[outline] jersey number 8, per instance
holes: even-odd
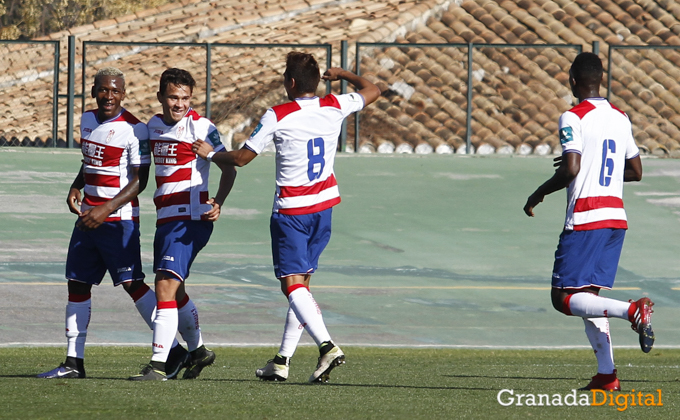
[[[323,138],[315,138],[308,141],[307,145],[308,155],[308,177],[310,181],[317,179],[321,176],[325,165],[324,154],[325,156],[325,150]]]

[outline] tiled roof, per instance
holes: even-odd
[[[607,44],[641,45],[652,44],[680,45],[680,6],[672,2],[618,0],[410,1],[291,0],[264,2],[253,0],[186,0],[124,17],[99,22],[50,35],[49,39],[62,40],[62,67],[65,63],[67,35],[76,35],[79,41],[190,42],[233,43],[330,43],[333,47],[334,65],[339,65],[339,41],[349,40],[351,52],[355,42],[446,43],[577,44],[586,46],[600,40],[602,57],[607,58]],[[466,133],[467,48],[405,48],[389,47],[362,49],[361,72],[380,86],[384,96],[361,113],[361,151],[436,153],[462,152]],[[476,153],[549,153],[557,148],[557,118],[573,104],[566,73],[577,51],[572,48],[476,48],[473,69],[472,142]],[[679,132],[680,122],[680,53],[673,50],[621,50],[613,54],[611,101],[631,115],[636,139],[645,153],[680,156]],[[212,49],[212,118],[235,145],[243,141],[267,107],[284,100],[281,84],[283,56],[289,49],[216,48]],[[46,47],[9,45],[1,46],[0,62],[7,71],[0,79],[5,99],[0,105],[0,116],[5,138],[51,137],[51,57]],[[196,48],[96,46],[88,47],[87,84],[98,67],[117,65],[127,73],[128,95],[125,106],[143,120],[160,111],[155,96],[159,74],[167,67],[182,67],[191,71],[199,82],[195,102],[200,113],[205,109],[205,49]],[[62,137],[66,121],[62,105],[59,122]],[[325,67],[323,50],[314,49],[321,66]],[[61,94],[65,93],[65,73],[61,74]],[[81,79],[78,71],[75,91],[80,91]],[[348,124],[351,143],[354,125]]]

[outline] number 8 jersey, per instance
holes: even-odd
[[[333,168],[337,146],[343,120],[350,114],[364,108],[364,98],[358,92],[342,95],[328,95],[324,97],[298,98],[294,101],[276,106],[267,110],[260,122],[244,146],[259,155],[267,144],[273,140],[276,148],[276,191],[273,212],[291,215],[309,214],[325,210],[339,203],[340,196]]]
[[[567,192],[568,203],[565,224],[565,230],[590,230],[606,228],[616,228],[627,229],[627,221],[622,199],[623,191],[625,160],[634,158],[639,154],[639,150],[633,138],[631,123],[627,115],[603,98],[591,98],[584,101],[561,115],[559,122],[559,136],[563,149],[563,153],[579,153],[581,157],[580,169],[577,176],[568,187]]]

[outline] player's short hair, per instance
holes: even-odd
[[[585,52],[580,54],[575,58],[570,70],[571,75],[575,81],[585,84],[600,84],[603,76],[603,67],[601,59],[594,53]]]
[[[196,82],[192,76],[188,71],[181,69],[175,68],[171,68],[164,71],[161,76],[160,81],[159,93],[165,94],[168,84],[187,86],[191,89],[191,93],[196,85]]]
[[[317,62],[311,54],[293,51],[287,54],[286,59],[286,69],[284,73],[285,80],[295,79],[298,93],[315,93],[320,80],[320,71]]]
[[[105,67],[98,70],[94,78],[95,85],[99,79],[104,76],[117,77],[123,79],[125,82],[125,75],[120,69],[113,67]]]

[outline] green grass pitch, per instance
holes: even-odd
[[[310,346],[300,347],[293,360],[289,381],[277,383],[259,382],[253,372],[274,353],[274,348],[216,347],[217,359],[215,365],[205,369],[199,379],[144,383],[126,381],[148,360],[149,350],[142,347],[92,347],[87,348],[86,367],[88,379],[50,380],[32,378],[35,374],[52,368],[64,358],[64,349],[55,347],[0,348],[0,403],[3,408],[0,418],[176,418],[209,419],[464,419],[547,419],[595,419],[630,418],[663,419],[677,418],[678,409],[680,350],[653,350],[649,355],[630,349],[619,349],[616,354],[623,391],[612,395],[630,395],[631,389],[656,396],[661,389],[662,406],[632,406],[628,397],[628,406],[606,404],[599,406],[502,406],[498,401],[498,392],[504,389],[513,390],[514,394],[559,394],[564,397],[589,381],[594,367],[592,352],[588,350],[488,350],[460,349],[346,348],[347,364],[334,370],[329,383],[312,385],[305,382],[316,364],[316,350]],[[508,402],[506,393],[502,397],[504,404]],[[592,393],[577,390],[577,395]]]

